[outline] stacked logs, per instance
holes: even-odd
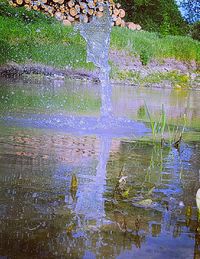
[[[126,23],[123,18],[125,17],[125,11],[121,7],[120,3],[116,3],[112,0],[106,0],[108,1],[102,0],[12,0],[9,2],[12,7],[23,6],[28,10],[34,9],[32,10],[40,11],[51,16],[55,16],[56,19],[63,22],[64,25],[70,25],[81,21],[86,23],[91,21],[92,17],[95,16],[99,17],[103,16],[103,12],[105,7],[104,3],[106,2],[109,4],[109,8],[112,19],[113,26],[117,26],[126,27],[133,30],[139,30],[142,28],[134,25],[134,23]]]

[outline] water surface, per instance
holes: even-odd
[[[199,91],[164,89],[147,89],[121,85],[113,86],[112,104],[115,118],[124,118],[135,121],[128,130],[118,131],[112,128],[105,134],[105,129],[101,128],[98,132],[92,129],[84,131],[77,127],[79,118],[87,120],[93,118],[96,123],[100,115],[100,90],[98,85],[76,81],[65,81],[61,78],[34,78],[26,77],[22,79],[1,79],[0,84],[0,237],[0,256],[7,258],[200,258],[199,240],[200,240],[198,215],[195,200],[196,192],[199,188],[200,150]],[[162,150],[159,145],[147,140],[149,133],[147,119],[144,112],[145,101],[155,119],[159,114],[163,103],[169,123],[182,123],[183,114],[187,115],[187,125],[180,150],[166,146]],[[71,131],[63,128],[65,118],[78,118]],[[76,175],[78,182],[77,188],[71,189],[72,175]],[[59,119],[48,124],[44,117]],[[35,116],[34,122],[29,120]]]

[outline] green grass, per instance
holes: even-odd
[[[86,46],[85,42],[79,34],[74,32],[72,27],[64,27],[59,22],[52,18],[49,18],[42,14],[32,11],[27,11],[23,8],[11,8],[4,2],[0,4],[0,63],[1,64],[11,61],[19,63],[28,63],[33,62],[56,66],[57,67],[65,67],[93,69],[94,65],[86,63]]]
[[[86,45],[81,36],[73,31],[73,27],[65,27],[59,22],[38,12],[32,11],[28,11],[23,8],[14,8],[9,6],[6,0],[0,2],[0,65],[12,61],[19,63],[40,63],[61,68],[68,67],[76,68],[95,69],[92,63],[86,63]],[[159,34],[141,31],[142,32],[135,32],[125,28],[113,27],[111,37],[111,48],[121,50],[126,50],[131,54],[140,56],[141,60],[145,66],[151,58],[174,58],[185,61],[189,61],[194,60],[200,63],[200,43],[189,37],[173,36],[160,37]]]
[[[141,60],[145,64],[152,58],[160,59],[167,58],[175,58],[179,60],[188,61],[195,60],[196,62],[200,62],[200,42],[196,41],[189,37],[183,36],[161,36],[157,33],[148,32],[142,31],[140,32],[136,31],[132,31],[126,28],[114,27],[112,31],[111,38],[111,47],[123,50],[124,49],[132,54],[139,55]]]

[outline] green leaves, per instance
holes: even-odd
[[[155,141],[156,139],[160,134],[163,139],[164,130],[165,132],[166,122],[166,114],[164,109],[164,105],[162,105],[162,111],[159,119],[158,122],[154,120],[153,119],[146,104],[145,102],[145,108],[147,117],[149,120],[151,126],[152,134]]]
[[[121,0],[122,5],[126,12],[127,16],[126,15],[127,20],[133,21],[140,24],[144,30],[152,31],[156,31],[166,35],[172,34],[173,35],[186,35],[188,31],[188,25],[183,19],[176,3],[174,0],[168,0],[170,1],[162,0]]]

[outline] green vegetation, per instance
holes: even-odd
[[[151,129],[152,135],[152,140],[154,144],[161,142],[161,147],[163,147],[163,144],[167,142],[169,146],[173,146],[178,149],[179,149],[186,126],[190,126],[188,125],[192,122],[188,122],[185,113],[183,117],[178,120],[172,122],[172,118],[167,118],[167,116],[165,112],[164,105],[162,105],[162,108],[160,114],[156,116],[152,116],[154,115],[150,112],[145,102],[144,106],[140,107],[139,111],[138,112],[138,116],[144,121],[146,120],[149,124]]]
[[[112,78],[116,78],[122,81],[127,80],[136,84],[138,84],[142,86],[162,83],[162,82],[166,81],[170,82],[174,89],[175,88],[181,88],[181,89],[185,88],[189,88],[191,87],[190,83],[191,84],[189,75],[183,74],[182,74],[178,71],[175,70],[167,72],[156,72],[148,75],[144,77],[141,76],[139,72],[132,71],[126,70],[120,70],[115,67],[114,67],[111,72],[111,76]]]
[[[155,73],[147,76],[142,80],[140,80],[144,83],[159,83],[165,80],[169,80],[174,86],[179,88],[180,87],[185,88],[183,87],[188,87],[190,83],[190,79],[188,75],[178,73],[177,71],[169,71],[171,72],[166,72],[160,73],[162,72]]]
[[[162,36],[157,33],[152,33],[143,31],[139,32],[130,30],[126,28],[123,29],[118,27],[114,27],[111,36],[111,47],[122,50],[124,49],[131,53],[131,54],[147,56],[147,57],[141,59],[149,59],[154,58],[158,59],[167,58],[174,58],[185,61],[195,60],[200,63],[200,42],[196,41],[189,37],[183,36]]]
[[[13,8],[8,5],[5,0],[0,3],[0,65],[12,61],[19,63],[41,63],[54,66],[60,68],[68,67],[75,68],[83,68],[91,70],[95,68],[92,63],[86,63],[86,49],[85,42],[78,33],[74,32],[73,27],[65,27],[57,21],[42,14],[34,11],[28,11],[23,8]],[[111,49],[127,50],[132,55],[140,56],[141,60],[144,65],[148,63],[151,58],[174,58],[185,61],[196,60],[198,63],[200,60],[200,43],[188,37],[174,36],[166,36],[164,37],[157,33],[152,33],[143,31],[139,32],[135,32],[125,28],[114,27],[112,31],[111,40]]]
[[[192,38],[200,41],[200,21],[199,21],[195,23],[191,26],[191,34]]]
[[[149,120],[151,128],[154,141],[156,140],[158,136],[160,136],[162,140],[163,138],[163,137],[166,125],[166,116],[163,104],[162,107],[162,111],[159,119],[158,122],[154,120],[153,119],[150,113],[146,104],[145,102],[145,108],[146,114]]]
[[[186,21],[182,17],[175,0],[167,0],[169,1],[163,0],[121,0],[122,5],[125,10],[127,14],[126,18],[128,21],[132,21],[141,25],[144,30],[152,31],[161,33],[163,35],[170,35],[168,34],[177,35],[186,35],[188,31],[188,25]]]
[[[35,62],[60,67],[71,66],[75,68],[80,67],[85,67],[89,69],[92,67],[91,64],[86,64],[85,59],[86,59],[85,42],[79,35],[74,33],[72,27],[64,27],[58,22],[54,20],[46,22],[46,17],[41,15],[39,19],[35,22],[34,18],[31,22],[24,21],[21,17],[17,18],[12,17],[0,16],[0,32],[1,36],[0,43],[0,64],[12,61],[19,63],[28,63]],[[24,13],[28,15],[32,13],[24,10]]]

